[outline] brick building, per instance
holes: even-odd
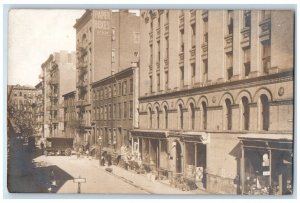
[[[140,70],[139,129],[133,130],[132,135],[144,162],[152,167],[154,171],[160,172],[170,179],[175,176],[181,176],[196,183],[198,187],[214,193],[236,194],[249,192],[249,186],[254,186],[259,194],[263,194],[268,188],[277,186],[279,194],[288,194],[292,188],[293,142],[294,33],[294,13],[290,11],[194,10],[141,10],[141,41]]]
[[[93,100],[92,106],[93,106],[92,116],[93,130],[93,136],[89,143],[96,144],[99,137],[101,140],[102,152],[106,151],[114,155],[120,155],[122,146],[131,150],[132,149],[130,132],[133,128],[138,126],[138,113],[137,109],[138,105],[138,77],[139,71],[134,67],[130,67],[119,72],[111,76],[98,81],[92,84]]]
[[[35,86],[36,90],[36,102],[34,108],[35,117],[36,125],[36,136],[38,137],[43,138],[44,128],[44,101],[43,94],[44,90],[43,86],[43,82],[41,81]]]
[[[75,52],[59,51],[61,52],[56,52],[50,55],[48,59],[42,64],[42,72],[41,77],[43,78],[44,94],[44,136],[47,137],[64,136],[64,128],[63,115],[64,111],[63,106],[63,95],[68,92],[74,89],[76,83],[75,60]]]
[[[75,103],[76,99],[76,91],[74,90],[63,95],[64,100],[63,105],[64,103],[64,112],[63,116],[64,126],[64,133],[65,137],[74,137],[75,139],[75,131],[78,121],[77,122],[76,107]]]
[[[76,70],[76,83],[77,99],[76,103],[79,121],[80,120],[77,132],[77,141],[88,145],[88,140],[94,140],[93,130],[91,115],[93,107],[92,106],[92,84],[97,81],[101,80],[127,68],[130,67],[131,63],[138,60],[139,52],[139,17],[134,14],[124,10],[113,12],[109,10],[87,10],[79,20],[78,18],[74,27],[76,30],[76,49],[77,53]],[[93,141],[90,146],[95,143]]]

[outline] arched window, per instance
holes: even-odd
[[[261,106],[261,110],[262,130],[266,130],[266,132],[269,128],[269,104],[267,96],[264,94],[260,96]]]
[[[149,121],[149,126],[147,127],[152,128],[152,112],[150,107],[149,106],[148,111],[149,119],[148,117]]]
[[[183,129],[183,108],[181,104],[179,104],[178,110],[179,124],[179,129]]]
[[[169,128],[168,127],[168,111],[167,113],[168,109],[167,111],[167,106],[164,106],[164,119],[165,129]]]
[[[160,123],[159,116],[159,109],[160,108],[156,107],[156,124],[157,122],[156,126],[158,130],[159,128],[159,121]]]
[[[226,124],[227,130],[231,130],[232,128],[232,105],[230,100],[228,99],[225,100],[226,108],[226,122],[227,122]]]
[[[203,130],[206,130],[207,128],[207,106],[205,102],[204,101],[201,103],[202,107],[202,126]]]
[[[190,129],[193,130],[194,130],[195,126],[195,108],[193,103],[190,103]]]
[[[249,102],[247,97],[242,97],[242,114],[243,112],[242,116],[243,128],[245,130],[249,130],[249,123],[250,117],[249,117],[250,115]]]

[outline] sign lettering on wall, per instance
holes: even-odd
[[[99,11],[95,11],[95,20],[94,24],[95,28],[95,31],[97,35],[109,35],[111,30],[110,31],[111,25],[111,12],[108,10],[97,10]]]

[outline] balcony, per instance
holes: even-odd
[[[196,10],[191,10],[190,13],[190,22],[191,24],[195,23],[196,19]]]
[[[160,62],[156,62],[156,71],[159,71],[160,69]]]
[[[75,102],[75,103],[77,107],[84,106],[88,105],[88,102],[85,100],[79,100]]]
[[[164,35],[167,36],[169,35],[169,23],[166,23],[164,26]]]
[[[160,28],[157,28],[156,31],[156,40],[160,40]]]
[[[229,35],[226,35],[224,39],[225,39],[225,47],[224,47],[226,54],[228,52],[232,52],[233,40],[233,35],[231,34],[227,34]]]
[[[164,60],[165,65],[165,69],[167,69],[169,65],[169,58],[167,56]]]
[[[183,64],[184,62],[184,52],[180,52],[179,55],[179,64]]]
[[[190,61],[193,61],[191,62],[195,61],[195,55],[196,51],[195,53],[196,50],[194,46],[192,49],[191,47],[190,54]]]
[[[205,42],[201,45],[202,51],[202,57],[207,58],[208,50],[208,44],[209,43]]]
[[[179,17],[179,28],[182,29],[184,28],[184,14],[181,14]]]
[[[152,44],[153,42],[153,34],[152,30],[149,34],[149,43]]]
[[[250,27],[246,27],[242,29],[241,32],[241,46],[244,47],[250,46]]]
[[[149,73],[152,73],[153,69],[153,65],[151,63],[149,66]]]
[[[260,36],[260,41],[270,40],[271,26],[271,18],[268,18],[266,19],[261,22],[260,21],[259,27],[260,25],[260,31],[259,38]]]
[[[88,81],[86,80],[79,80],[81,81],[77,81],[76,86],[78,88],[84,88],[88,85]]]

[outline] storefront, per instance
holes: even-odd
[[[242,150],[241,165],[241,179],[242,193],[251,195],[252,194],[291,194],[293,187],[292,177],[293,171],[293,134],[248,134],[238,137],[241,141]]]

